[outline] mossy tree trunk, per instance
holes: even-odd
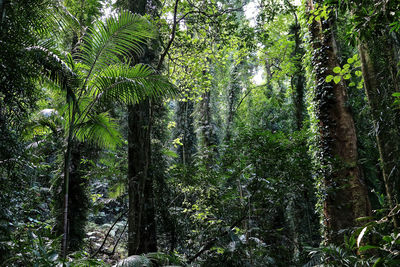
[[[66,215],[65,210],[61,213],[61,208],[65,209],[65,183],[63,187],[62,194],[55,192],[55,208],[57,218],[56,235],[60,235],[66,232],[67,234],[63,240],[63,248],[65,245],[65,253],[67,253],[80,250],[83,245],[83,241],[85,237],[85,228],[89,207],[89,199],[87,189],[88,180],[84,177],[87,167],[81,162],[85,154],[91,158],[96,156],[89,152],[89,148],[82,143],[78,142],[72,142],[71,146],[69,170],[68,198],[68,210]],[[61,178],[60,180],[59,186],[61,186]]]
[[[213,121],[211,107],[211,91],[208,87],[201,96],[201,100],[199,103],[199,113],[200,139],[199,137],[201,149],[204,164],[206,168],[211,168],[215,161],[215,157],[217,157],[218,151],[216,146],[217,144],[217,138],[212,122]]]
[[[240,90],[241,90],[239,82],[239,72],[242,64],[240,62],[238,65],[234,66],[231,77],[231,82],[227,96],[228,111],[227,114],[226,121],[226,125],[224,141],[227,143],[229,143],[232,137],[233,126],[235,113],[236,111],[235,109],[237,105],[239,94],[240,96]]]
[[[293,92],[293,101],[295,109],[295,116],[296,130],[300,131],[303,125],[304,103],[305,77],[304,70],[302,66],[302,55],[304,54],[304,50],[301,47],[302,41],[301,43],[300,32],[301,29],[297,17],[296,13],[294,12],[295,23],[291,27],[291,34],[293,34],[293,38],[295,46],[292,55],[294,59],[295,71],[291,78],[291,84]]]
[[[315,82],[315,91],[316,111],[319,122],[321,156],[323,187],[325,197],[323,201],[323,209],[325,232],[325,241],[329,244],[343,244],[343,230],[351,228],[358,225],[357,218],[370,216],[371,210],[366,187],[358,165],[357,138],[353,118],[347,103],[347,88],[343,80],[338,83],[326,82],[326,76],[334,75],[333,68],[339,65],[335,47],[335,42],[332,32],[332,18],[319,21],[313,20],[309,25],[309,30],[311,37],[311,44],[313,51],[312,63],[314,68]],[[322,5],[322,1],[307,0],[306,6],[307,10],[313,10],[315,1]]]
[[[358,47],[361,63],[365,90],[371,110],[376,138],[377,145],[380,157],[382,173],[389,205],[392,208],[399,203],[400,173],[399,165],[400,153],[400,116],[399,111],[393,108],[393,99],[392,94],[399,91],[398,77],[397,72],[396,63],[394,59],[395,52],[391,37],[388,30],[384,27],[378,27],[373,34],[373,38],[368,38],[365,35],[358,39]],[[397,228],[399,225],[399,218],[395,217],[394,223]]]

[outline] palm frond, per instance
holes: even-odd
[[[73,65],[71,65],[72,59],[68,53],[65,57],[66,60],[63,60],[60,55],[58,55],[54,52],[44,47],[38,46],[32,46],[25,49],[31,56],[34,62],[37,66],[42,68],[43,74],[47,77],[52,81],[59,85],[61,89],[68,90],[76,86],[78,81],[76,73],[73,70]]]
[[[108,148],[113,149],[122,143],[122,138],[120,133],[118,130],[118,126],[116,122],[112,119],[108,113],[104,112],[104,113],[89,115],[86,121],[76,125],[76,137],[79,141],[84,142],[90,142],[104,148]]]
[[[130,57],[132,53],[139,54],[142,50],[141,45],[149,38],[154,37],[154,33],[153,28],[150,23],[139,15],[135,15],[128,11],[124,11],[119,14],[108,18],[105,22],[99,21],[96,23],[94,28],[90,28],[87,35],[83,37],[83,41],[77,54],[78,59],[82,61],[82,63],[90,67],[87,74],[86,82],[90,80],[92,75],[96,73],[99,69],[107,67],[109,65],[121,62],[121,59]]]
[[[39,4],[39,6],[35,7],[37,10],[34,24],[32,24],[33,30],[38,38],[37,42],[41,42],[43,41],[48,44],[51,43],[51,46],[54,47],[56,42],[61,40],[63,37],[62,32],[72,31],[78,32],[81,27],[78,20],[70,13],[68,11],[65,6],[58,1],[52,1],[46,0]],[[41,46],[45,46],[42,43],[37,43]]]
[[[156,75],[152,69],[148,65],[138,64],[132,67],[127,64],[110,65],[102,71],[103,72],[92,81],[90,85],[91,87],[90,94],[100,103],[115,100],[121,103],[130,104],[136,103],[146,98],[158,98],[166,96],[171,97],[177,95],[177,88],[165,77],[160,75]]]

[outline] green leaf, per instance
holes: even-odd
[[[332,75],[328,75],[326,78],[326,82],[331,82],[333,80],[334,76]]]
[[[351,74],[346,74],[345,76],[344,74],[344,79],[348,80],[349,79],[351,78]]]
[[[391,95],[395,97],[400,97],[400,92],[396,92]]]
[[[76,125],[77,130],[76,134],[76,138],[80,141],[84,142],[87,141],[91,142],[101,147],[113,149],[122,143],[122,138],[120,133],[118,130],[118,125],[111,117],[108,113],[104,112],[105,113],[93,114],[88,114],[87,120]]]
[[[350,68],[350,64],[346,64],[342,67],[345,69],[349,69]]]
[[[334,79],[335,84],[338,84],[341,80],[341,76],[335,76]]]
[[[340,73],[341,69],[340,67],[335,67],[333,70],[334,73]]]
[[[355,61],[354,60],[353,58],[349,58],[348,60],[347,58],[347,62],[350,64],[351,64]]]
[[[359,247],[359,252],[365,251],[371,249],[376,249],[380,247],[376,246],[370,245],[367,245]]]
[[[356,71],[355,73],[357,76],[358,77],[362,76],[362,72],[360,71]]]
[[[161,152],[165,155],[173,158],[177,158],[178,156],[174,151],[167,149],[165,149]]]
[[[375,262],[373,266],[374,267],[380,266],[380,262],[382,261],[382,258],[378,258]]]
[[[354,86],[357,85],[353,82],[352,82],[348,85],[350,86]]]
[[[92,93],[99,102],[105,102],[109,100],[116,100],[121,103],[132,104],[139,102],[147,97],[151,97],[155,98],[165,96],[175,96],[178,89],[164,77],[153,73],[155,72],[148,66],[140,64],[131,67],[127,64],[119,64],[117,65],[111,65],[104,69],[101,74],[91,81],[90,85],[92,89]]]
[[[389,243],[393,240],[390,236],[386,235],[387,236],[383,236],[382,238],[385,242]]]

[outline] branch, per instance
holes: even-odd
[[[249,89],[246,93],[241,99],[233,112],[233,116],[235,115],[238,109],[246,97],[250,94],[253,89],[252,87],[251,89]]]
[[[175,2],[174,13],[172,30],[170,39],[164,51],[161,56],[157,66],[157,67],[158,72],[161,68],[163,62],[174,40],[176,31],[177,21],[177,12],[179,1],[180,0],[176,0]]]
[[[119,242],[123,235],[123,234],[125,231],[128,224],[128,222],[127,222],[124,227],[119,237],[116,242],[112,251],[112,256],[115,252],[115,250]]]
[[[128,209],[122,213],[121,214],[115,221],[111,227],[109,229],[101,245],[97,250],[95,253],[90,256],[92,258],[96,256],[102,249],[105,244],[106,241],[111,231],[118,221],[122,219],[122,217],[130,210]],[[113,251],[114,253],[115,248],[115,246]],[[124,228],[125,229],[126,225]]]

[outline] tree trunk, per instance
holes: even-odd
[[[149,168],[151,156],[151,104],[150,100],[145,100],[138,104],[128,106],[128,174],[129,194],[128,233],[128,255],[134,255],[157,251],[157,243],[154,200],[153,179],[149,172]],[[142,15],[146,14],[147,0],[130,0],[128,4],[129,10],[134,13]],[[136,59],[136,62],[151,64],[155,55],[151,53],[148,47],[144,47],[145,52],[141,57]]]
[[[75,115],[75,107],[76,103],[72,102],[72,107],[70,123],[68,131],[68,135],[66,143],[67,147],[64,156],[64,165],[63,193],[64,198],[63,219],[63,235],[62,240],[61,249],[62,259],[66,257],[68,249],[68,225],[69,213],[68,215],[69,209],[69,196],[70,174],[70,169],[71,157],[73,142]],[[68,106],[71,107],[71,104]]]
[[[398,164],[400,156],[399,146],[400,138],[400,113],[392,108],[393,100],[392,93],[399,91],[398,84],[396,65],[393,59],[394,53],[390,35],[386,29],[380,29],[375,32],[374,37],[367,40],[364,38],[360,38],[358,48],[360,56],[365,90],[371,110],[378,149],[380,157],[382,173],[384,181],[389,207],[392,208],[399,203],[400,170]],[[400,222],[396,216],[394,222],[396,228]]]
[[[205,166],[208,168],[210,168],[214,162],[214,160],[218,153],[218,151],[216,147],[217,143],[217,138],[212,124],[211,103],[211,91],[208,87],[202,95],[202,99],[199,104],[200,128],[200,133],[201,149]]]
[[[129,114],[128,125],[129,129],[128,136],[128,172],[129,194],[128,232],[128,255],[135,255],[157,251],[157,245],[154,204],[153,189],[153,180],[149,175],[149,166],[151,153],[150,148],[150,133],[151,129],[150,120],[150,102],[147,100],[139,104],[129,106],[128,110]]]
[[[291,84],[293,92],[293,101],[295,108],[295,114],[296,130],[301,130],[303,122],[304,102],[304,92],[305,78],[301,60],[304,53],[303,49],[301,49],[300,26],[297,19],[297,15],[294,13],[295,20],[295,24],[292,25],[291,32],[294,38],[295,46],[292,56],[295,58],[295,72],[291,78]]]
[[[347,105],[347,89],[343,80],[338,83],[326,82],[327,75],[334,75],[333,68],[340,65],[334,48],[335,43],[331,29],[331,18],[327,20],[315,21],[309,24],[312,46],[314,52],[312,60],[316,82],[315,87],[315,95],[317,114],[319,121],[321,156],[320,160],[323,167],[323,188],[325,195],[323,208],[325,231],[325,242],[340,245],[343,241],[343,235],[340,231],[358,225],[356,218],[369,216],[371,212],[367,191],[358,164],[357,139],[353,117]],[[312,0],[307,0],[307,10],[314,10],[314,4]]]
[[[182,145],[177,148],[177,152],[179,156],[180,163],[188,166],[192,163],[193,157],[196,151],[196,139],[194,127],[194,120],[193,116],[194,108],[194,104],[192,100],[187,99],[186,101],[178,102],[176,112],[176,123],[177,121],[176,127],[178,130],[177,135],[176,133],[175,138],[181,137],[181,141],[183,145]]]
[[[228,106],[228,112],[226,122],[225,139],[224,137],[226,144],[227,142],[228,144],[231,139],[232,135],[232,126],[234,119],[235,113],[235,109],[240,91],[239,80],[239,69],[241,65],[240,63],[234,67],[233,72],[231,78],[231,82],[228,94],[228,100],[227,98]]]

